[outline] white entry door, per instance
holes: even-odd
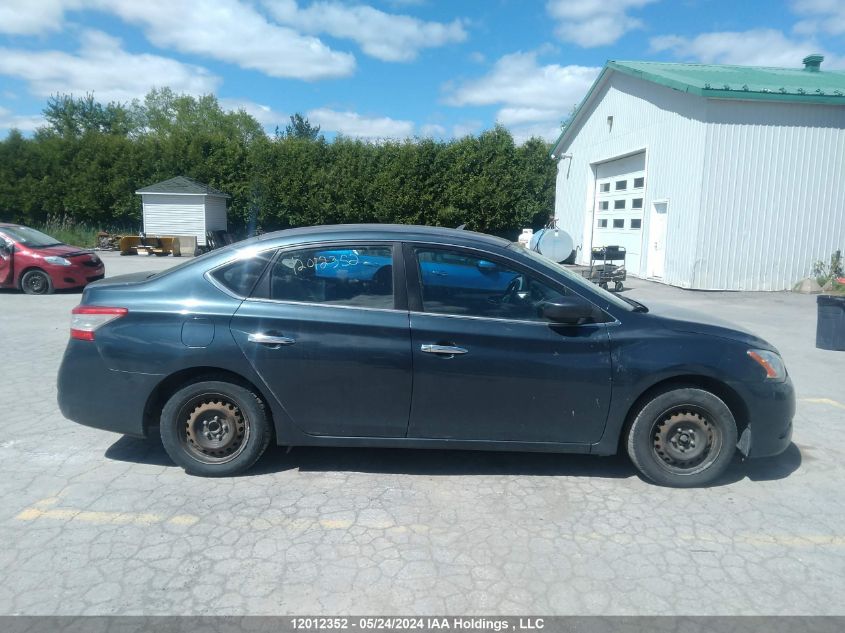
[[[666,238],[668,219],[668,202],[664,201],[662,202],[655,202],[652,206],[652,210],[649,225],[649,232],[648,255],[647,259],[648,265],[648,277],[663,278],[665,269],[665,258]]]

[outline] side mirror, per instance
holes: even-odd
[[[494,263],[489,261],[483,260],[478,260],[477,264],[477,268],[482,272],[489,273],[498,272],[498,266]]]
[[[592,304],[581,298],[576,296],[566,297],[560,302],[556,303],[545,303],[540,306],[540,316],[553,323],[571,325],[577,325],[595,316],[595,310]]]

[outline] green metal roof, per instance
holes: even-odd
[[[229,198],[229,195],[210,186],[188,177],[178,176],[173,178],[141,188],[134,193],[139,194],[155,193],[162,194],[196,194],[217,196]]]
[[[752,100],[833,105],[845,105],[845,71],[819,70],[822,56],[808,56],[803,62],[812,69],[725,65],[628,61],[608,61],[585,97],[553,146],[553,155],[597,87],[611,70],[677,90],[706,98],[721,99]]]
[[[804,102],[845,105],[845,72],[824,70],[810,71],[803,68],[752,67],[744,66],[625,61],[609,61],[605,67],[678,90],[710,98]]]

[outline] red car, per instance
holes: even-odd
[[[65,244],[39,231],[25,226],[0,223],[0,288],[14,288],[23,290],[26,294],[49,294],[58,289],[66,289],[83,287],[89,283],[104,278],[104,264],[94,252]]]

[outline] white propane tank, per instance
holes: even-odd
[[[530,241],[533,235],[533,229],[529,228],[524,228],[518,238],[518,244],[528,249]]]
[[[562,262],[569,258],[572,252],[574,246],[574,242],[569,234],[562,230],[557,228],[546,228],[536,233],[533,238],[530,244],[530,248],[547,258],[555,262]]]

